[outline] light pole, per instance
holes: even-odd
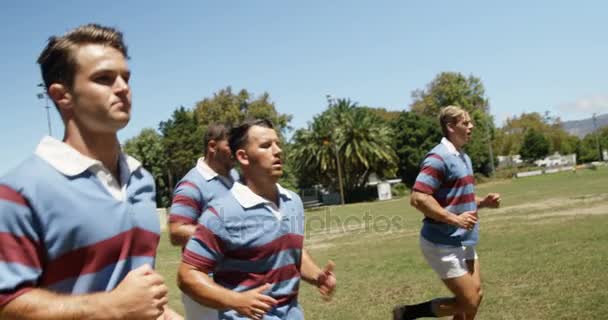
[[[491,120],[488,114],[488,121],[486,131],[488,142],[490,169],[491,170],[490,175],[492,177],[494,176],[495,170],[492,145],[491,129],[490,124],[491,126]]]
[[[592,120],[593,118],[594,129],[594,133],[596,141],[596,146],[598,150],[598,161],[602,161],[602,152],[599,141],[599,132],[597,128],[596,113],[593,113]]]
[[[333,149],[335,153],[336,163],[338,174],[338,178],[341,204],[343,205],[345,204],[343,187],[342,178],[341,166],[339,156],[339,151],[338,146],[336,142],[335,136],[332,131],[330,138],[331,141],[329,141],[325,140],[325,144],[330,143],[333,145]],[[327,94],[326,97],[328,104],[329,107],[333,106],[334,102],[334,100],[331,95],[332,94]]]
[[[45,105],[46,111],[47,121],[49,136],[52,136],[52,130],[50,116],[50,111],[48,94],[45,87],[43,83],[40,83],[36,86],[41,88],[42,92],[37,94],[37,98],[41,100],[45,98]]]

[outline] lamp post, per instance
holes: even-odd
[[[45,99],[45,105],[46,111],[47,121],[49,136],[52,136],[52,130],[50,116],[50,111],[48,94],[45,87],[43,83],[40,83],[36,86],[41,88],[42,92],[41,92],[37,94],[37,98],[40,100]]]
[[[488,141],[489,157],[490,168],[491,172],[490,171],[490,176],[493,177],[495,173],[494,159],[492,145],[491,129],[490,124],[491,126],[491,120],[489,116],[488,117],[488,122],[486,130],[487,137]]]
[[[593,118],[594,132],[596,142],[596,146],[598,150],[598,161],[602,161],[602,152],[599,141],[599,132],[597,128],[596,113],[593,113],[592,120]]]

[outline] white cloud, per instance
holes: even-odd
[[[563,112],[572,112],[591,113],[596,112],[601,113],[608,112],[608,95],[594,95],[580,98],[573,102],[568,102],[557,105],[557,109]]]

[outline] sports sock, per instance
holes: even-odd
[[[407,305],[395,308],[393,312],[394,320],[406,320],[417,319],[423,317],[436,317],[435,313],[432,310],[432,300],[426,302],[414,305]]]

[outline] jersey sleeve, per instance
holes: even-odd
[[[187,181],[182,181],[177,186],[174,192],[169,215],[169,223],[178,222],[182,222],[188,224],[196,224],[199,217],[204,206],[204,200],[198,187],[194,183]]]
[[[222,261],[227,247],[227,242],[228,236],[224,224],[216,210],[210,206],[201,216],[194,235],[187,244],[182,255],[182,261],[195,267],[205,272],[212,272],[217,264]]]
[[[27,201],[23,196],[13,189],[4,185],[0,185],[0,308],[3,307],[14,299],[32,289],[36,286],[42,273],[42,267],[44,259],[43,246],[36,230],[34,214]]]
[[[413,190],[427,194],[432,194],[438,191],[445,177],[445,166],[444,161],[438,154],[430,154],[426,156],[421,165],[421,169],[416,179]]]

